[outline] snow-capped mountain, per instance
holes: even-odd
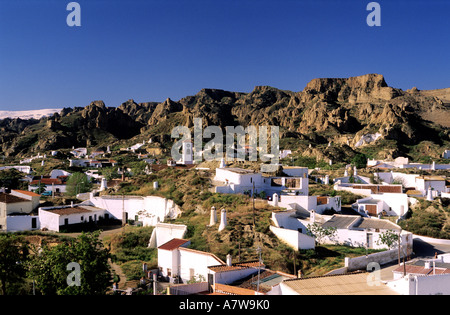
[[[42,109],[41,110],[37,110],[15,111],[4,111],[0,110],[0,119],[11,118],[20,118],[25,120],[28,119],[40,119],[40,118],[49,116],[53,115],[53,114],[61,111],[61,109]]]

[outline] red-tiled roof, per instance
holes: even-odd
[[[175,238],[158,247],[158,249],[169,250],[173,250],[179,247],[188,242],[188,240]]]
[[[40,195],[30,191],[20,190],[14,190],[14,191],[25,195],[32,196],[40,196]]]
[[[50,178],[41,178],[43,179],[34,180],[29,184],[34,185],[39,185],[39,183],[43,184],[44,185],[53,185],[51,184],[59,185],[63,185],[64,183],[58,178],[54,179]]]

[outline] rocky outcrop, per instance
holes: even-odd
[[[449,109],[450,89],[426,91],[415,89],[404,91],[388,86],[383,76],[378,74],[368,74],[362,76],[346,78],[320,78],[311,80],[303,90],[297,92],[282,90],[268,86],[256,86],[250,93],[234,92],[217,89],[202,89],[197,94],[174,101],[169,98],[162,102],[136,103],[132,98],[117,107],[108,107],[101,101],[95,101],[85,107],[66,108],[52,117],[35,121],[6,120],[0,121],[0,145],[4,154],[16,154],[30,150],[42,150],[90,144],[95,146],[109,144],[122,139],[139,138],[151,138],[162,143],[171,141],[170,132],[173,127],[181,125],[192,127],[194,118],[202,118],[203,126],[215,125],[224,128],[228,126],[279,126],[282,137],[296,139],[307,146],[302,149],[304,155],[326,156],[351,154],[353,150],[385,140],[397,142],[399,148],[429,140],[441,146],[448,139],[450,124]],[[335,152],[332,146],[325,150],[315,149],[316,145],[321,145],[331,143],[342,148]],[[379,148],[387,155],[402,154],[390,148]],[[369,141],[359,141],[368,135],[378,135]],[[314,145],[309,149],[308,144]]]

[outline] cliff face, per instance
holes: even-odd
[[[329,143],[341,148],[340,153],[329,149],[329,156],[339,156],[360,148],[366,144],[362,139],[372,139],[393,141],[399,149],[393,155],[406,154],[405,146],[416,145],[423,141],[430,141],[439,146],[445,146],[449,140],[450,116],[450,89],[426,91],[420,91],[416,89],[405,91],[388,86],[383,76],[378,74],[368,74],[362,76],[346,78],[320,78],[311,80],[302,91],[296,92],[282,90],[267,86],[257,86],[249,93],[233,92],[216,89],[203,89],[193,96],[188,96],[177,101],[167,99],[163,102],[137,103],[133,100],[128,100],[116,108],[107,106],[101,101],[95,101],[85,107],[66,109],[49,118],[44,118],[39,121],[0,121],[1,134],[0,143],[4,155],[11,155],[36,150],[56,149],[60,147],[71,147],[75,145],[98,145],[135,137],[150,137],[164,141],[170,141],[170,132],[173,127],[181,125],[192,127],[194,118],[199,117],[203,118],[203,126],[213,125],[222,126],[276,125],[280,127],[282,137],[300,140],[314,146]],[[326,151],[301,148],[306,155],[318,155]]]

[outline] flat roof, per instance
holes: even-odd
[[[394,223],[390,221],[385,219],[371,218],[362,218],[362,220],[354,226],[355,228],[372,229],[377,229],[396,230],[402,230],[399,226]]]
[[[239,174],[255,174],[255,172],[254,170],[238,168],[218,168],[218,170],[224,170]]]
[[[322,225],[323,228],[329,228],[346,229],[357,220],[361,220],[361,216],[343,215],[333,215],[333,217]]]
[[[284,284],[296,292],[301,295],[399,295],[399,294],[384,284],[378,286],[374,285],[371,286],[368,280],[369,273],[363,272],[365,273],[359,273],[339,275],[331,275],[318,277],[302,278],[290,280],[286,280],[282,283]]]
[[[43,212],[44,211],[50,212],[55,214],[62,215],[78,214],[83,213],[89,213],[94,211],[103,210],[103,209],[98,208],[90,206],[67,206],[69,207],[53,208],[48,209],[42,208]]]

